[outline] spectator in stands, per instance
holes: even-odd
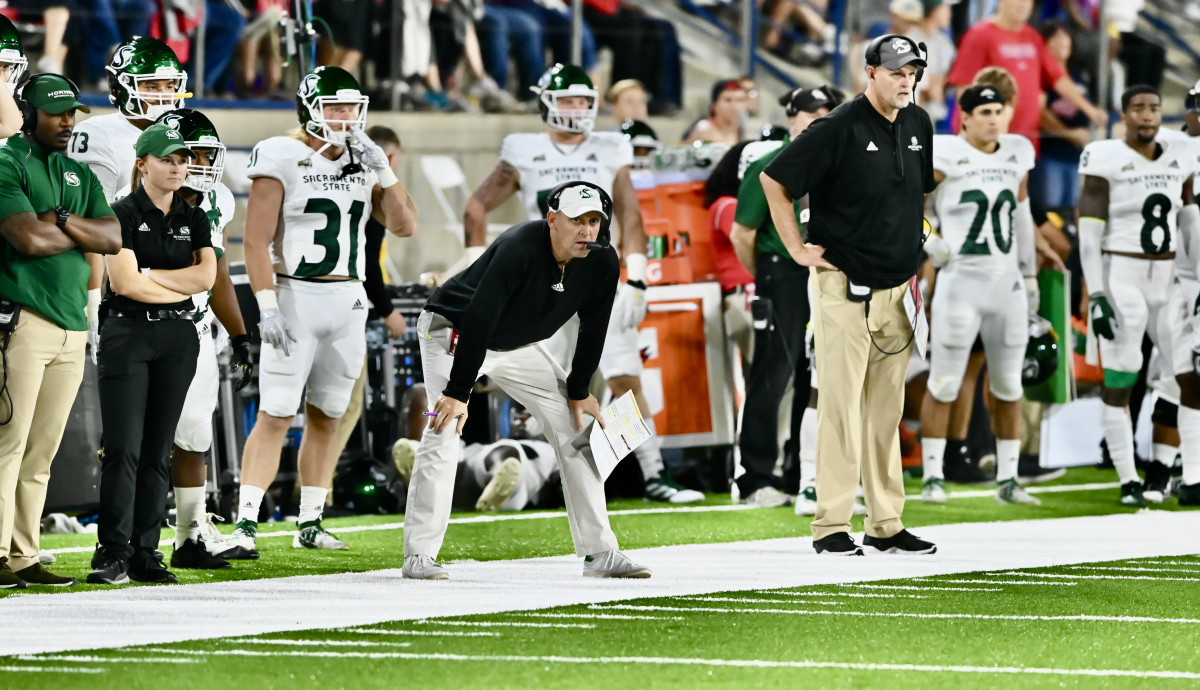
[[[476,27],[485,69],[494,82],[502,87],[506,87],[508,80],[509,56],[511,52],[517,68],[515,95],[519,101],[531,101],[536,97],[531,89],[545,69],[544,38],[542,26],[536,19],[528,14],[505,4],[489,1],[485,3],[483,18],[477,22]]]
[[[550,49],[554,63],[573,64],[571,48],[572,16],[568,5],[562,0],[488,0],[489,5],[500,5],[524,14],[534,20],[539,28],[539,56],[544,56],[541,46]],[[578,64],[587,72],[591,73],[595,69],[596,55],[596,44],[588,23],[582,20],[582,47],[581,58]],[[593,82],[597,81],[593,75]]]
[[[234,85],[242,97],[256,93],[280,100],[289,100],[295,95],[280,88],[282,80],[282,59],[272,32],[285,14],[286,0],[241,0],[243,7],[253,18],[243,31],[238,47],[241,77]],[[261,74],[262,82],[257,83]],[[260,57],[263,64],[259,68]]]
[[[907,35],[909,31],[925,18],[925,10],[921,0],[892,0],[888,6],[889,14],[889,24],[879,35],[893,34]],[[852,49],[850,53],[850,70],[853,77],[853,85],[855,92],[860,93],[866,89],[865,60],[865,51],[868,45],[877,35],[868,34],[865,39]]]
[[[1030,195],[1040,204],[1054,210],[1074,208],[1078,199],[1078,165],[1082,150],[1091,140],[1088,117],[1073,103],[1053,92],[1048,94],[1046,104],[1041,108],[1040,125],[1042,141],[1041,155],[1030,179]],[[1053,58],[1066,70],[1072,51],[1072,38],[1063,22],[1052,20],[1042,25],[1040,32]],[[1084,87],[1077,75],[1071,75],[1082,92]]]
[[[648,110],[647,105],[648,95],[642,83],[636,79],[625,79],[616,82],[609,89],[605,95],[605,101],[610,106],[615,125],[614,129],[618,129],[627,120],[639,121],[643,122],[648,119]]]
[[[323,35],[319,48],[318,63],[324,65],[335,65],[355,74],[372,38],[371,25],[371,12],[372,0],[314,0],[312,10],[314,15],[327,23],[330,35]],[[428,1],[420,3],[408,3],[416,6],[425,5],[425,26],[428,27]]]
[[[958,56],[947,78],[948,85],[959,87],[968,85],[980,69],[989,66],[1003,66],[1013,77],[1018,86],[1010,132],[1028,137],[1038,148],[1038,127],[1041,109],[1041,96],[1044,90],[1050,89],[1077,106],[1097,126],[1107,125],[1107,114],[1088,100],[1050,53],[1040,35],[1027,23],[1033,7],[1032,0],[999,0],[996,14],[972,27],[962,38]],[[958,112],[955,112],[953,129],[957,129]]]
[[[610,78],[613,82],[635,79],[648,86],[660,107],[668,105],[672,96],[665,72],[671,70],[680,71],[680,57],[674,28],[671,23],[648,15],[641,9],[619,0],[584,0],[584,17],[591,28],[598,48],[609,48],[613,54]],[[678,102],[669,104],[678,107]],[[645,119],[640,116],[631,119]]]
[[[680,144],[689,145],[698,142],[722,143],[732,145],[737,143],[743,139],[743,121],[748,105],[746,91],[739,79],[718,80],[712,87],[707,116],[695,122],[685,131]]]
[[[945,85],[947,76],[956,54],[955,44],[947,32],[950,24],[951,14],[950,5],[944,0],[922,0],[924,15],[922,19],[911,27],[906,35],[926,46],[928,67],[924,70],[922,79],[918,87],[918,101],[936,125],[947,118],[949,113],[946,103]]]
[[[447,93],[447,98],[465,105],[462,99],[462,87],[457,77],[458,65],[463,62],[474,83],[469,94],[479,100],[479,104],[485,112],[510,112],[517,109],[515,101],[485,70],[475,24],[484,17],[484,0],[450,0],[444,3],[435,5],[430,16],[430,23],[437,73]]]
[[[227,92],[230,81],[230,74],[229,70],[238,42],[247,23],[248,13],[239,3],[231,3],[226,0],[207,0],[205,8],[206,16],[204,62],[204,90],[207,96],[217,92]],[[189,70],[194,79],[194,68]]]
[[[62,73],[67,53],[67,47],[64,38],[72,12],[76,12],[78,8],[74,0],[8,0],[7,6],[16,12],[18,17],[23,18],[40,15],[44,31],[43,42],[43,54],[32,71],[36,73]]]
[[[829,0],[759,0],[758,5],[767,25],[762,38],[762,47],[775,54],[801,64],[816,65],[822,63],[835,48],[833,44],[836,28],[825,19]],[[792,22],[798,24],[798,28],[806,34],[809,41],[796,46],[791,40],[785,40],[784,31],[792,29]]]
[[[87,81],[92,85],[105,79],[104,67],[108,64],[111,50],[128,37],[148,35],[150,28],[150,20],[157,10],[154,0],[91,0],[91,14],[81,18],[86,22],[85,41],[86,62],[85,71]],[[96,87],[101,91],[107,91],[107,83]]]

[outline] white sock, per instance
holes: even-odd
[[[925,480],[933,478],[944,479],[943,466],[944,455],[947,442],[946,438],[922,438],[923,468],[923,476]]]
[[[301,488],[300,506],[298,522],[303,523],[319,520],[322,517],[327,491],[324,487],[303,486]]]
[[[239,506],[238,521],[247,520],[257,523],[261,505],[265,493],[264,489],[250,485],[242,484],[239,491]]]
[[[1018,463],[1021,441],[1017,439],[997,439],[996,444],[997,474],[997,483],[1017,478]]]
[[[198,534],[201,523],[206,517],[205,504],[206,488],[202,487],[174,487],[176,503],[176,529],[175,546],[182,546],[187,539],[195,539]]]
[[[1113,461],[1121,483],[1140,481],[1136,468],[1134,452],[1134,440],[1129,411],[1124,407],[1118,407],[1105,404],[1102,407],[1102,425],[1109,454]]]
[[[1177,447],[1162,443],[1152,443],[1152,459],[1168,468],[1173,467],[1175,458],[1178,452]]]
[[[657,434],[656,426],[651,416],[644,419],[651,434],[650,438],[633,451],[641,468],[645,482],[657,478],[662,474],[665,468],[661,453],[661,441]]]
[[[817,410],[807,406],[803,413],[799,431],[800,445],[798,453],[800,464],[800,489],[815,485],[817,428]]]
[[[1200,484],[1200,409],[1180,406],[1178,412],[1178,430],[1181,442],[1179,448],[1182,458],[1182,480],[1184,484],[1191,485]]]

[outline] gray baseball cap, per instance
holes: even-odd
[[[916,42],[906,37],[897,35],[884,36],[879,48],[879,65],[889,70],[896,70],[907,64],[913,64],[920,69],[924,69],[927,65],[926,61],[922,58],[916,47]]]

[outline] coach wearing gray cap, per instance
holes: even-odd
[[[904,36],[886,35],[874,40],[866,49],[867,91],[815,122],[781,152],[760,176],[776,228],[793,261],[812,268],[817,302],[812,308],[815,331],[815,360],[820,381],[816,478],[817,508],[811,529],[818,554],[862,555],[848,533],[860,474],[867,508],[865,544],[884,552],[933,553],[936,547],[906,531],[900,521],[905,499],[897,431],[903,408],[905,374],[912,350],[913,328],[903,302],[917,268],[922,242],[924,195],[933,190],[932,127],[926,114],[911,102],[920,70],[926,66],[916,43]],[[808,194],[811,214],[805,239],[801,238],[792,202]]]

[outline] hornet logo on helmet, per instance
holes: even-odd
[[[116,70],[120,70],[129,66],[135,54],[134,46],[130,44],[125,44],[114,55],[110,67]]]
[[[315,74],[308,74],[301,83],[298,90],[298,95],[303,99],[308,99],[315,95],[319,84],[319,77]]]
[[[892,42],[891,46],[894,52],[898,54],[903,54],[911,51],[911,46],[908,41],[900,38],[896,38]]]

